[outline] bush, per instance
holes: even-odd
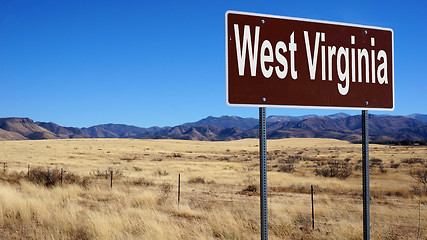
[[[103,178],[107,179],[109,174],[108,171],[109,170],[102,170],[96,169],[98,170],[95,170],[91,172],[90,171],[90,175],[92,175],[96,178]]]
[[[26,178],[27,175],[22,172],[20,173],[15,172],[12,172],[8,173],[2,173],[0,176],[0,181],[9,182],[7,183],[14,184],[19,184],[22,179]]]
[[[298,163],[300,161],[304,160],[304,157],[300,155],[289,155],[287,159],[286,158],[285,163],[294,164],[294,163]]]
[[[166,176],[170,174],[165,170],[158,169],[156,170],[155,170],[153,174],[156,176],[160,177],[162,176]]]
[[[426,195],[427,197],[427,186],[425,185],[421,186],[415,185],[414,184],[410,190],[411,193],[415,195],[421,196]]]
[[[371,166],[376,165],[381,165],[382,164],[382,160],[377,158],[371,158],[370,161],[371,165],[370,163]]]
[[[105,170],[100,170],[98,169],[90,173],[92,175],[96,178],[102,178],[109,179],[107,178],[111,177],[111,172],[112,172],[114,177],[116,178],[122,176],[123,174],[122,170],[109,168]]]
[[[205,183],[205,179],[201,177],[193,177],[195,178],[191,178],[188,182],[189,183],[203,183],[203,184]]]
[[[294,164],[284,164],[280,166],[279,169],[280,172],[292,173],[295,172],[295,168]]]
[[[120,160],[124,160],[130,162],[136,160],[137,160],[140,158],[136,155],[132,155],[134,156],[128,156],[120,157]]]
[[[142,168],[137,166],[133,166],[133,169],[137,172],[139,172],[143,170]]]
[[[61,171],[57,169],[52,170],[50,169],[34,168],[35,169],[31,169],[29,174],[28,179],[31,182],[49,187],[54,186],[60,184],[61,180]],[[63,183],[70,183],[68,184],[80,183],[80,177],[74,174],[75,173],[69,173],[68,171],[64,171],[62,172],[63,178]]]
[[[173,188],[172,184],[165,182],[163,182],[159,187],[161,192],[157,200],[157,203],[160,205],[164,204],[169,198],[169,195]]]
[[[420,169],[418,170],[413,170],[409,172],[410,176],[418,182],[424,185],[424,186],[427,185],[427,169]]]
[[[298,213],[293,219],[294,225],[299,226],[301,230],[306,230],[310,229],[312,221],[311,220],[311,216],[307,214]]]
[[[380,173],[384,173],[382,174],[387,173],[387,170],[384,169],[384,165],[382,163],[381,165],[380,163],[379,168]]]
[[[393,168],[398,168],[400,165],[400,163],[391,163],[390,167]]]
[[[341,179],[345,179],[351,175],[352,171],[352,169],[347,162],[343,161],[333,160],[328,162],[326,165],[320,167],[320,166],[314,170],[315,174],[320,176],[327,177],[335,177]]]
[[[154,185],[154,182],[150,180],[146,180],[144,177],[140,177],[142,178],[139,178],[135,180],[131,183],[135,184],[133,185],[137,185],[142,186],[140,185],[146,186],[150,186]]]
[[[173,188],[172,184],[165,182],[161,184],[160,187],[162,193],[165,194],[169,194],[173,189]]]
[[[78,183],[79,184],[83,184],[81,179],[80,176],[77,175],[73,173],[67,171],[63,171],[63,183],[72,184]]]
[[[249,192],[256,192],[257,190],[257,186],[255,185],[249,185],[242,191]]]
[[[418,163],[423,164],[424,162],[424,160],[420,158],[408,158],[401,161],[403,162],[401,163],[414,164]]]

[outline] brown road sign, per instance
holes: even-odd
[[[258,14],[229,11],[226,14],[226,86],[227,104],[235,106],[280,107],[313,108],[329,108],[383,110],[394,110],[394,72],[393,33],[392,29],[359,25]]]

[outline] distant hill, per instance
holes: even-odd
[[[226,116],[216,117],[210,116],[208,117],[203,119],[196,122],[183,124],[184,126],[188,126],[213,125],[222,128],[231,128],[235,127],[243,131],[248,130],[252,128],[256,125],[258,124],[258,119],[252,118],[245,118],[234,116]]]
[[[1,137],[5,139],[12,140],[35,139],[52,139],[56,138],[55,134],[46,129],[35,124],[34,121],[28,118],[15,118],[0,118],[0,129],[2,129],[1,133]]]
[[[423,122],[427,122],[427,114],[413,114],[409,115],[406,117],[411,118],[416,119]]]
[[[233,116],[227,116],[215,117],[211,116],[201,120],[172,127],[159,127],[143,128],[122,124],[102,124],[86,128],[66,127],[50,122],[35,122],[28,118],[0,118],[0,140],[52,139],[61,138],[125,138],[148,139],[176,139],[210,141],[233,140],[258,137],[258,119]],[[269,139],[291,138],[295,137],[302,138],[331,138],[352,141],[361,141],[361,119],[360,115],[353,116],[342,113],[332,115],[326,116],[309,115],[299,116],[268,116],[267,121],[267,135]],[[404,140],[427,141],[427,122],[423,120],[426,115],[418,114],[413,114],[408,116],[369,115],[369,132],[371,141],[399,141]]]
[[[283,116],[271,115],[273,116],[269,116],[266,120],[268,122],[272,122],[291,121],[302,121],[311,118],[317,118],[321,117],[317,115],[312,115],[294,116]],[[325,116],[326,117],[334,119],[345,118],[351,116],[345,113],[336,113],[338,114],[334,114]]]
[[[158,131],[160,128],[156,127],[148,128],[142,128],[134,126],[122,124],[116,124],[108,123],[110,124],[105,124],[93,126],[88,128],[82,128],[82,131],[87,134],[91,137],[98,138],[136,138],[140,135]]]
[[[63,127],[51,122],[45,123],[47,122],[36,122],[35,124],[49,131],[56,136],[53,138],[87,138],[91,136],[80,129],[73,127]]]

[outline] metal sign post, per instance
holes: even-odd
[[[267,159],[266,142],[266,107],[259,107],[259,136],[260,158],[260,204],[261,226],[261,240],[268,240],[268,218],[267,213],[268,215],[267,208],[267,162],[266,157]]]
[[[368,110],[362,110],[362,166],[363,188],[363,240],[370,240],[370,210],[369,212],[370,207],[369,200],[370,200],[369,189],[369,145],[368,134],[369,136],[368,129]]]

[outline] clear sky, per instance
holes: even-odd
[[[392,28],[395,35],[395,96],[396,106],[393,112],[371,112],[377,114],[407,115],[413,113],[427,114],[427,1],[342,1],[230,1],[79,1],[42,1],[0,0],[0,117],[29,117],[36,121],[51,121],[64,126],[86,127],[106,123],[121,123],[145,127],[156,126],[171,126],[198,120],[207,116],[236,115],[244,117],[258,117],[258,108],[228,107],[225,102],[225,11],[233,10],[359,24]],[[297,115],[312,114],[327,115],[339,112],[345,112],[354,115],[361,111],[292,109],[286,108],[277,109],[267,108],[267,115]]]

